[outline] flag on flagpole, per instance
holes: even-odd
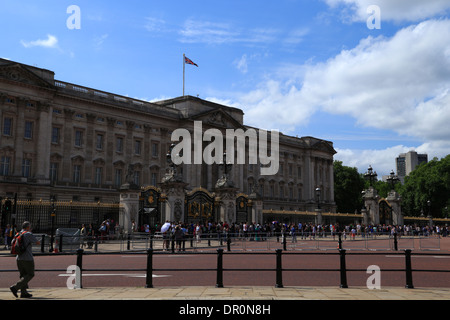
[[[189,64],[198,67],[198,65],[188,58],[183,53],[183,96],[185,96],[185,64]]]
[[[197,66],[198,68],[198,65],[188,58],[186,57],[184,57],[184,59],[185,63]]]

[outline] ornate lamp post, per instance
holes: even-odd
[[[376,179],[377,175],[376,171],[374,172],[371,166],[372,165],[369,165],[368,170],[364,175],[365,178],[368,179],[371,187],[373,186],[373,183]]]
[[[392,190],[394,190],[395,184],[400,181],[400,180],[397,175],[396,176],[394,172],[392,169],[390,175],[387,179],[388,183],[392,184],[391,185]]]

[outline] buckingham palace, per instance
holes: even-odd
[[[167,154],[174,143],[171,139],[174,130],[182,128],[193,133],[195,123],[201,123],[203,131],[215,128],[225,135],[227,129],[256,129],[245,125],[244,112],[240,109],[189,96],[183,96],[161,101],[148,102],[55,79],[55,72],[7,60],[0,59],[0,197],[33,200],[57,199],[58,201],[120,203],[122,185],[130,183],[145,191],[150,187],[158,188],[171,169]],[[262,176],[260,163],[232,164],[227,175],[237,193],[244,195],[257,194],[266,210],[314,211],[319,201],[322,210],[335,213],[333,170],[333,156],[336,152],[332,142],[312,137],[296,137],[279,132],[279,168],[277,174]],[[223,165],[216,163],[184,164],[177,166],[177,174],[186,194],[200,188],[213,194],[223,173]]]

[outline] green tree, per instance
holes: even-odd
[[[361,192],[364,190],[364,180],[358,172],[357,168],[353,167],[344,166],[341,161],[335,160],[333,164],[334,168],[334,184],[335,200],[337,207],[337,212],[346,213],[352,213],[356,210],[360,211],[363,205],[362,196]]]
[[[417,216],[421,214],[427,215],[430,213],[434,218],[445,217],[446,212],[445,208],[450,206],[450,155],[448,155],[440,160],[436,158],[425,164],[420,165],[405,178],[405,182],[400,189],[400,193],[402,197],[402,210],[406,215]]]

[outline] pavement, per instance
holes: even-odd
[[[161,287],[155,288],[133,287],[115,287],[74,289],[62,288],[32,288],[28,291],[34,295],[31,299],[16,299],[8,288],[0,288],[0,300],[428,300],[450,300],[450,288],[415,288],[411,289],[394,287],[389,287],[377,289],[370,289],[363,287],[340,288],[336,287],[289,287],[279,288],[267,286],[258,286],[228,287],[221,288],[198,286],[191,286],[187,287]]]

